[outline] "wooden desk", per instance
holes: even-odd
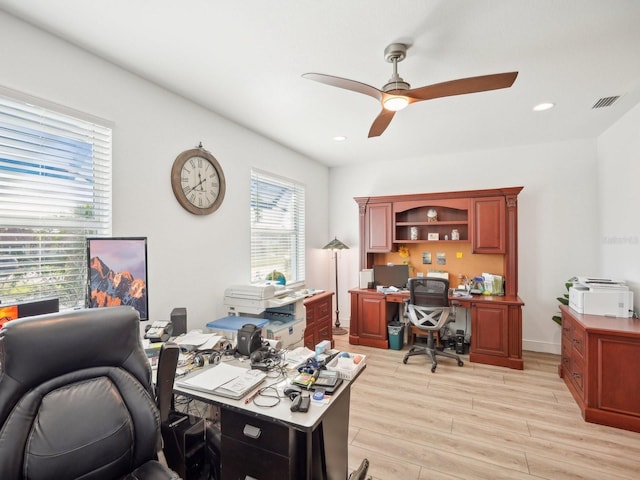
[[[640,354],[640,320],[631,318],[622,318],[580,314],[564,305],[560,307],[562,316],[562,356],[558,371],[572,394],[581,411],[585,421],[640,432],[640,378],[635,370]]]
[[[243,478],[249,476],[263,480],[300,479],[346,479],[348,472],[348,432],[351,384],[356,380],[357,376],[350,381],[344,381],[342,385],[333,395],[329,405],[319,405],[312,401],[308,413],[290,412],[291,401],[284,396],[276,406],[270,408],[260,407],[251,402],[245,404],[244,399],[234,400],[175,385],[174,392],[220,407],[222,439],[221,446],[221,471],[223,480]],[[283,381],[282,377],[276,380],[268,378],[260,387]]]
[[[507,367],[515,369],[523,369],[522,350],[522,307],[524,303],[518,296],[492,296],[474,295],[470,298],[450,297],[451,303],[471,310],[471,336],[470,361],[480,363]],[[372,289],[349,289],[351,297],[351,312],[349,338],[349,343],[389,349],[387,324],[394,316],[399,302],[403,302],[409,295],[408,291],[385,294]]]

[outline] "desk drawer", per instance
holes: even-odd
[[[404,303],[405,299],[408,299],[408,296],[398,293],[388,293],[390,294],[386,294],[386,300],[387,302],[398,303]]]
[[[298,478],[295,461],[295,457],[288,457],[264,450],[227,436],[223,434],[221,448],[222,453],[221,472],[223,480],[233,480],[244,479],[248,476],[258,480],[282,480],[289,479],[294,480]]]
[[[237,440],[252,447],[267,450],[285,456],[289,456],[294,444],[294,432],[285,426],[279,425],[257,418],[239,413],[223,408],[221,411],[221,429],[223,435]]]

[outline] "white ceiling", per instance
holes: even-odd
[[[640,101],[640,0],[247,0],[237,1],[197,0],[0,0],[0,9],[32,23],[164,87],[194,101],[231,120],[329,166],[424,156],[433,154],[596,137]],[[370,97],[303,79],[301,73],[316,72],[344,77],[381,88],[392,74],[392,65],[384,60],[384,48],[395,41],[410,44],[407,58],[397,66],[400,74],[413,88],[459,78],[518,70],[519,75],[512,88],[419,102],[398,113],[381,137],[367,139],[369,129],[381,106]],[[591,109],[598,98],[618,95],[622,96],[611,108]],[[543,100],[557,103],[555,109],[537,114],[531,108]],[[337,134],[348,137],[343,143],[331,140]]]

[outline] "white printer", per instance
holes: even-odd
[[[269,284],[239,285],[232,286],[226,289],[224,295],[224,305],[229,307],[229,315],[241,316],[243,314],[250,314],[259,315],[263,313],[268,306],[268,301],[274,297],[276,293],[276,286]]]
[[[266,330],[267,339],[280,341],[285,348],[294,348],[302,345],[306,326],[306,314],[303,300],[310,295],[309,290],[293,290],[281,285],[268,284],[239,285],[232,286],[226,289],[224,295],[224,304],[228,309],[229,316],[244,316],[264,318],[269,320]]]
[[[593,315],[601,315],[619,317],[632,317],[633,313],[633,292],[626,286],[624,282],[608,278],[588,277],[578,277],[569,290],[569,307],[579,313]]]

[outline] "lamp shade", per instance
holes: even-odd
[[[336,238],[332,240],[322,248],[325,249],[332,250],[336,250],[349,249],[349,247],[342,242]]]

